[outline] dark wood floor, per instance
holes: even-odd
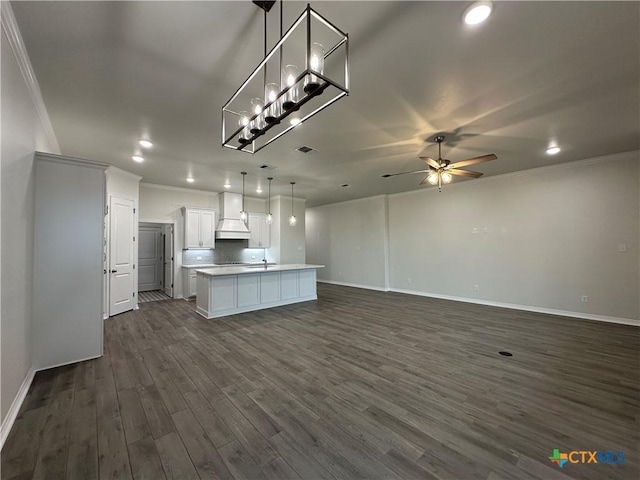
[[[567,479],[640,479],[638,455],[640,415],[639,328],[320,284],[318,301],[208,321],[193,313],[194,304],[179,300],[149,303],[105,322],[105,355],[100,359],[38,373],[2,452],[2,478],[103,479],[221,478],[272,479]],[[561,470],[547,459],[555,447],[561,451],[580,450],[626,451],[626,464],[567,464]],[[512,352],[514,357],[499,356],[500,349]]]

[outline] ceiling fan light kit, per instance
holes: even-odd
[[[274,2],[253,2],[265,11],[265,57],[222,108],[222,145],[227,148],[254,154],[341,98],[349,94],[349,36],[317,13],[309,4],[286,32],[282,35],[282,0],[280,4],[280,38],[270,52],[266,53],[266,15]]]
[[[453,179],[453,175],[477,178],[483,175],[483,173],[470,171],[461,169],[461,167],[474,164],[497,159],[496,154],[489,154],[453,163],[450,160],[442,158],[441,150],[441,146],[445,136],[439,135],[434,138],[434,141],[438,143],[439,155],[437,160],[427,157],[419,157],[428,165],[428,169],[419,170],[408,172],[403,172],[391,174],[384,174],[380,176],[386,178],[409,174],[424,173],[428,174],[419,185],[431,184],[429,185],[438,185],[438,190],[441,192],[442,185],[450,183]]]

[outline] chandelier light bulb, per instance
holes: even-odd
[[[297,220],[295,216],[293,215],[292,214],[289,218],[289,225],[293,227],[294,226],[296,225]]]
[[[310,69],[323,75],[324,65],[324,49],[322,45],[316,42],[311,45],[311,53],[309,61],[309,65]],[[304,92],[308,94],[314,93],[320,86],[320,79],[314,74],[308,74],[305,78]]]
[[[282,89],[289,88],[289,89],[283,96],[283,107],[286,111],[292,109],[298,101],[298,85],[296,84],[296,80],[299,75],[299,69],[294,65],[287,65],[283,68],[282,75]]]
[[[253,135],[257,134],[265,128],[265,123],[264,116],[262,114],[264,107],[264,101],[260,98],[255,98],[251,100],[251,109],[253,115],[258,115],[255,119],[251,121],[250,132]]]
[[[238,113],[239,117],[238,124],[243,128],[238,138],[240,143],[248,143],[251,137],[249,126],[249,121],[250,117],[249,113],[245,111],[242,111]]]
[[[269,212],[266,216],[266,223],[268,224],[272,224],[273,220],[273,215],[270,213]]]
[[[434,172],[433,172],[429,174],[427,178],[428,182],[432,185],[434,185],[438,183],[438,174]]]
[[[267,107],[265,114],[265,120],[267,124],[274,123],[281,114],[281,101],[277,98],[279,93],[279,86],[275,83],[270,83],[265,86],[265,104],[271,103],[271,105]]]
[[[452,177],[451,173],[447,172],[442,172],[441,175],[442,182],[446,184],[450,183],[452,181]]]
[[[240,219],[244,222],[246,222],[247,218],[247,212],[243,210],[243,211],[240,212]]]

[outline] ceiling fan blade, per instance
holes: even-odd
[[[429,176],[426,177],[421,181],[419,185],[421,186],[424,185],[428,184],[431,185],[431,184],[428,180]]]
[[[472,158],[465,160],[461,161],[450,164],[450,168],[457,168],[478,163],[484,162],[497,159],[497,156],[494,154],[490,154],[482,156]]]
[[[391,174],[385,174],[381,175],[382,178],[386,178],[396,176],[409,174],[424,173],[431,171],[429,170],[431,169],[427,169],[425,170],[420,170],[407,172],[403,172]]]
[[[424,161],[430,166],[436,169],[438,169],[440,168],[440,164],[436,161],[429,157],[418,157]]]
[[[469,171],[465,170],[451,169],[446,171],[454,175],[471,177],[476,178],[477,178],[483,175],[483,173]]]

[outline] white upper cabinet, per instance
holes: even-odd
[[[266,215],[261,213],[249,213],[248,220],[249,218],[249,228],[251,236],[248,242],[248,248],[270,248],[270,226],[266,221]]]
[[[183,207],[184,225],[184,248],[215,248],[215,239],[216,211],[211,209],[203,209]]]

